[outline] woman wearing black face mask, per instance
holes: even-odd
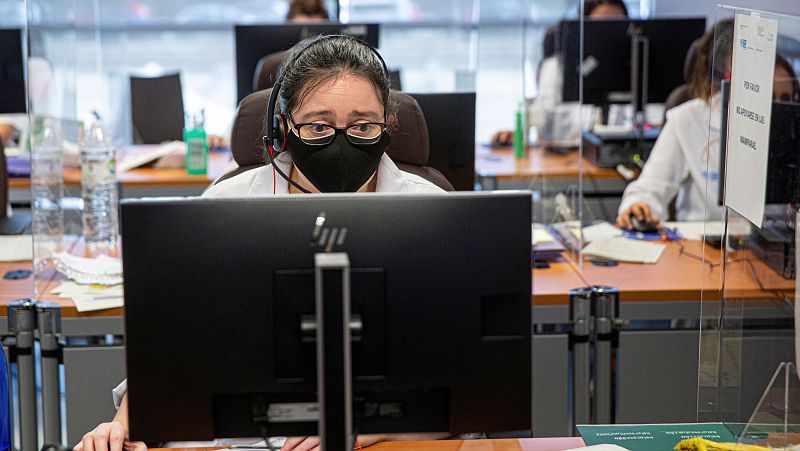
[[[281,113],[285,125],[285,151],[274,156],[274,164],[246,172],[213,186],[204,195],[211,197],[231,197],[308,192],[443,192],[437,186],[418,176],[401,171],[385,153],[391,140],[386,129],[394,123],[389,97],[389,82],[382,63],[371,49],[356,39],[342,36],[323,38],[303,44],[286,60],[276,113]]]
[[[203,194],[207,197],[239,197],[308,192],[372,192],[445,193],[439,187],[418,176],[401,171],[385,153],[391,140],[385,129],[393,124],[394,117],[389,110],[389,82],[382,63],[369,47],[355,39],[346,37],[327,37],[318,42],[312,41],[301,47],[302,54],[296,53],[288,58],[279,99],[279,110],[286,123],[285,151],[274,156],[274,164],[251,170],[217,184]],[[104,449],[116,451],[123,449],[141,451],[146,449],[145,443],[127,441],[127,385],[125,381],[112,391],[118,412],[111,422],[101,424],[85,435],[75,449],[81,451]],[[448,434],[396,434],[359,436],[359,444],[365,446],[384,440],[421,440],[441,438]],[[315,450],[319,448],[319,439],[315,437],[292,437],[285,440],[278,439],[272,445],[285,450]],[[261,439],[235,439],[208,443],[170,443],[172,447],[251,445],[258,443]]]

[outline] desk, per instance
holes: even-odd
[[[479,145],[476,149],[475,169],[478,182],[486,189],[529,189],[537,193],[540,198],[534,208],[534,222],[550,223],[553,216],[552,206],[548,203],[547,198],[561,192],[577,192],[579,180],[583,180],[584,197],[588,211],[586,217],[614,221],[621,196],[627,182],[613,169],[599,168],[585,159],[581,159],[577,150],[571,151],[564,155],[547,151],[542,148],[529,148],[525,158],[516,159],[511,148],[498,148],[492,149]]]
[[[512,148],[489,148],[481,145],[476,147],[476,156],[475,167],[477,176],[483,178],[492,178],[502,180],[530,180],[538,178],[578,178],[582,169],[584,176],[599,179],[617,180],[621,178],[615,170],[599,168],[584,158],[580,159],[578,149],[562,154],[547,151],[540,147],[534,148],[529,148],[525,157],[520,159],[515,158]]]
[[[590,284],[612,286],[620,289],[620,319],[640,323],[634,327],[624,327],[619,334],[616,374],[617,378],[616,421],[622,423],[644,423],[694,421],[698,388],[698,350],[701,326],[705,331],[703,335],[714,340],[719,315],[723,307],[722,298],[723,269],[714,263],[723,261],[722,251],[697,241],[669,242],[658,263],[653,265],[620,263],[618,267],[600,267],[584,261],[581,272]],[[792,360],[793,335],[788,324],[792,317],[791,308],[787,308],[794,295],[795,280],[784,279],[749,251],[729,251],[724,288],[727,327],[734,327],[725,334],[735,348],[735,354],[748,366],[741,368],[741,380],[747,380],[747,386],[738,387],[739,411],[737,421],[746,420],[779,362]],[[652,320],[661,320],[663,326],[653,325]],[[704,255],[705,263],[698,258]]]
[[[454,451],[558,451],[585,446],[584,441],[579,437],[560,437],[557,438],[496,439],[492,440],[451,440],[408,442],[383,442],[363,449],[374,451],[403,451],[407,450]],[[211,451],[215,449],[226,449],[224,448],[205,448],[177,449],[173,448],[169,451]],[[168,451],[168,449],[156,449],[152,451]]]
[[[45,295],[38,299],[58,303],[61,307],[61,336],[66,345],[62,349],[64,391],[66,400],[67,443],[76,443],[83,434],[101,422],[107,421],[114,416],[114,409],[109,391],[125,377],[124,348],[119,340],[108,341],[109,336],[121,337],[124,333],[123,308],[79,313],[71,300],[59,298],[53,295]],[[11,301],[35,296],[33,276],[22,280],[0,279],[0,317],[8,317],[8,306]],[[39,281],[39,292],[46,293],[66,278],[58,273],[46,273],[43,281]],[[0,276],[9,270],[22,269],[32,270],[32,261],[0,263]],[[65,248],[74,252],[81,242],[74,236],[65,238]],[[9,331],[7,321],[0,321],[0,334],[7,335]]]
[[[157,169],[150,167],[140,167],[117,174],[117,178],[120,185],[120,197],[167,196],[198,195],[218,177],[223,174],[229,163],[231,157],[229,152],[209,152],[208,174],[200,175],[188,175],[184,169]],[[11,178],[9,182],[12,202],[30,202],[30,178]],[[68,167],[63,170],[65,187],[73,190],[69,195],[80,196],[79,189],[81,181],[81,172],[79,168]],[[125,153],[137,152],[137,148],[133,147],[127,150],[121,151],[117,161],[121,161]]]
[[[590,284],[612,286],[620,289],[621,301],[695,301],[701,298],[705,300],[720,300],[722,293],[722,268],[717,263],[723,260],[721,251],[699,241],[667,242],[665,250],[657,264],[641,264],[621,263],[616,267],[596,266],[585,260],[581,272]],[[726,271],[727,277],[725,291],[727,297],[745,297],[751,299],[765,299],[774,298],[776,294],[793,296],[795,281],[783,278],[749,251],[736,251],[729,253],[728,260],[734,262],[728,264]],[[700,257],[706,258],[704,263]]]
[[[617,422],[662,422],[695,421],[697,389],[700,300],[715,301],[720,298],[721,268],[711,266],[689,256],[705,253],[706,261],[720,262],[719,251],[698,242],[684,242],[684,254],[677,244],[669,243],[659,263],[651,265],[621,263],[618,267],[599,267],[587,262],[580,266],[566,254],[548,268],[532,270],[532,298],[534,327],[533,352],[536,364],[533,369],[534,431],[538,436],[563,436],[571,434],[569,423],[569,336],[564,325],[569,323],[567,292],[573,288],[594,284],[610,285],[621,289],[620,317],[628,322],[661,320],[666,326],[640,328],[624,326],[620,332],[617,365]],[[121,337],[123,333],[123,308],[78,314],[71,301],[45,297],[62,305],[62,334],[66,339],[90,337],[89,345],[77,346],[69,342],[63,353],[67,406],[68,441],[72,444],[90,428],[114,415],[108,391],[124,377],[124,349],[119,341],[107,344],[100,338],[110,334]],[[735,263],[729,267],[726,295],[756,300],[746,303],[747,313],[769,320],[786,313],[784,296],[791,297],[795,281],[784,279],[746,252],[740,252],[730,258],[750,258],[751,264]],[[0,280],[0,315],[6,315],[8,301],[33,295],[33,282],[28,279],[20,281]],[[0,270],[30,268],[30,262],[0,263]],[[762,339],[751,346],[770,346],[775,342]],[[8,332],[5,322],[0,322],[0,330]]]

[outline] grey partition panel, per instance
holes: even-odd
[[[115,413],[111,391],[125,378],[125,352],[123,346],[111,346],[107,347],[86,347],[64,348],[63,353],[66,402],[67,442],[70,446],[78,443],[81,437],[100,423],[110,421]]]
[[[620,333],[617,357],[617,390],[616,423],[647,423],[692,422],[696,421],[697,411],[697,391],[699,334],[698,330],[676,331],[632,331]]]
[[[570,381],[569,370],[569,337],[565,334],[557,335],[535,335],[533,341],[533,436],[538,437],[557,437],[572,436],[572,431],[569,422],[569,412],[568,389]]]

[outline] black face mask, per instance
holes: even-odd
[[[378,167],[383,154],[389,146],[391,139],[387,133],[382,133],[379,141],[373,144],[359,145],[351,144],[343,134],[338,135],[331,144],[324,146],[307,145],[294,132],[290,131],[287,134],[287,148],[292,156],[293,162],[308,180],[320,191],[324,193],[333,192],[355,192],[364,185],[376,171]]]

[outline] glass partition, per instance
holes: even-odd
[[[703,260],[709,273],[718,274],[703,290],[698,388],[698,417],[701,421],[729,421],[742,442],[757,442],[780,446],[798,443],[796,429],[798,408],[795,333],[795,235],[797,221],[799,128],[800,122],[800,85],[795,71],[798,66],[797,44],[800,40],[800,18],[786,15],[720,5],[716,11],[716,23],[709,61],[711,80],[707,111],[708,147],[706,163],[706,239],[719,234],[719,250],[706,246]]]
[[[716,155],[719,139],[709,139],[710,95],[703,87],[710,84],[706,43],[713,40],[713,17],[686,11],[675,16],[676,2],[637,3],[582,11],[579,19],[561,22],[562,108],[568,108],[568,101],[574,102],[572,123],[577,125],[579,194],[575,202],[580,253],[572,260],[585,285],[592,286],[592,322],[608,331],[595,330],[591,336],[591,411],[587,417],[590,422],[643,423],[691,423],[697,421],[698,387],[696,373],[709,371],[698,359],[701,302],[721,289],[722,267],[709,257],[713,248],[702,241],[705,233],[723,230],[720,218],[708,218],[707,205],[717,201],[706,193],[707,181],[719,179]],[[613,308],[602,308],[610,297]]]

